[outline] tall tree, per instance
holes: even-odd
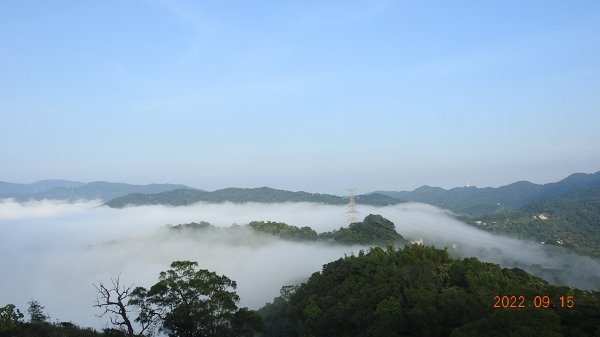
[[[176,261],[171,264],[172,269],[160,273],[158,282],[148,290],[141,287],[136,288],[132,293],[132,299],[130,303],[138,305],[140,309],[139,322],[147,324],[158,316],[161,323],[161,330],[170,336],[187,337],[212,336],[252,336],[255,331],[259,331],[263,328],[261,318],[245,308],[238,308],[239,297],[235,292],[237,284],[225,276],[203,269],[197,269],[198,263],[189,261]]]
[[[49,317],[44,312],[45,307],[41,305],[38,301],[32,298],[28,303],[29,306],[27,311],[30,317],[30,322],[33,323],[46,323]]]

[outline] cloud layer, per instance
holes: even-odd
[[[257,308],[277,295],[281,286],[301,282],[326,263],[366,248],[282,241],[246,230],[230,231],[169,231],[165,225],[202,221],[221,227],[261,220],[282,221],[292,225],[312,227],[319,232],[333,230],[345,225],[345,207],[305,203],[261,204],[199,204],[183,207],[148,206],[119,209],[110,209],[92,201],[70,204],[53,201],[42,201],[23,203],[6,200],[0,203],[0,269],[4,274],[0,281],[0,305],[13,302],[24,312],[28,298],[37,298],[54,320],[70,320],[79,324],[100,328],[106,327],[106,320],[96,318],[97,311],[91,307],[96,296],[92,282],[105,281],[120,275],[122,283],[149,286],[155,283],[159,272],[167,269],[171,261],[187,259],[199,262],[200,267],[224,274],[237,282],[242,306]],[[381,214],[394,222],[399,233],[410,239],[423,239],[425,243],[445,247],[455,256],[477,256],[487,261],[524,269],[541,274],[551,281],[586,288],[600,288],[600,263],[596,260],[533,243],[493,235],[476,229],[451,218],[445,211],[424,204],[405,204],[385,207],[360,206],[361,215]]]

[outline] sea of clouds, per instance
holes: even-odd
[[[225,275],[237,282],[240,305],[257,309],[277,296],[282,285],[301,283],[329,262],[367,247],[284,241],[243,229],[232,231],[172,231],[166,225],[206,221],[218,227],[228,227],[234,224],[242,225],[255,220],[281,221],[295,226],[310,226],[318,232],[330,231],[346,225],[346,207],[308,203],[291,203],[271,204],[247,203],[197,204],[183,207],[145,206],[114,209],[104,206],[98,201],[67,202],[43,200],[20,203],[7,199],[0,202],[0,305],[12,303],[25,312],[31,297],[44,305],[52,321],[71,321],[80,325],[101,328],[108,327],[107,319],[95,317],[101,312],[92,307],[97,295],[92,283],[109,283],[111,278],[119,276],[122,284],[149,287],[157,281],[158,273],[167,269],[173,260],[196,260],[200,267]],[[538,243],[517,240],[488,233],[454,219],[447,211],[424,204],[409,203],[385,207],[359,206],[360,216],[380,214],[394,222],[399,233],[411,240],[422,239],[425,244],[448,248],[453,257],[473,256],[508,267],[519,267],[538,274],[552,282],[589,289],[600,289],[600,264],[598,260],[572,253],[560,248],[544,246]]]

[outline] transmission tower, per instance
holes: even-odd
[[[357,220],[356,215],[359,213],[356,208],[357,208],[356,196],[354,195],[355,189],[348,189],[348,200],[347,209],[346,214],[347,212],[348,225],[358,221]]]

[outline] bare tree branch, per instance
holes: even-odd
[[[108,314],[111,315],[110,320],[111,324],[120,327],[126,327],[129,336],[134,336],[134,330],[128,314],[133,310],[128,309],[127,303],[124,302],[129,296],[132,289],[133,289],[133,285],[126,287],[120,285],[120,276],[110,280],[112,284],[110,288],[106,286],[101,282],[93,285],[97,291],[96,304],[93,306],[104,310],[98,317],[102,317]]]
[[[129,336],[135,336],[152,335],[157,324],[163,317],[162,312],[154,308],[151,304],[146,302],[144,295],[136,294],[134,285],[126,286],[120,284],[120,274],[118,277],[111,279],[111,285],[108,286],[101,282],[93,285],[96,290],[97,294],[96,300],[93,306],[102,310],[98,317],[110,316],[109,319],[111,324],[120,329],[125,329]],[[130,313],[138,314],[134,321],[138,324],[139,332],[135,334]]]

